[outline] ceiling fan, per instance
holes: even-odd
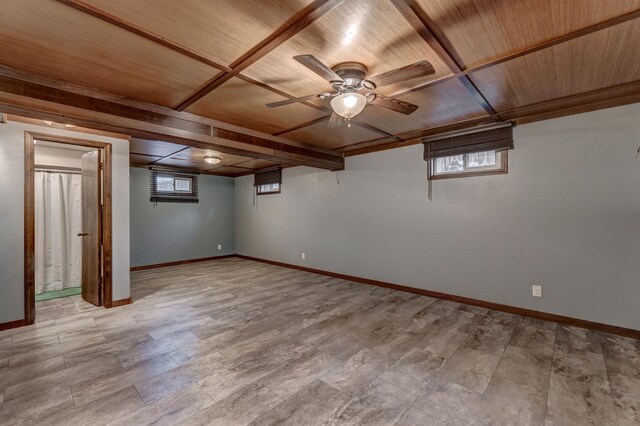
[[[368,70],[362,63],[350,62],[341,63],[330,68],[313,55],[307,54],[292,57],[297,61],[325,79],[331,84],[334,92],[327,92],[265,104],[269,109],[299,102],[304,102],[316,98],[324,99],[331,98],[331,105],[333,112],[327,126],[332,127],[340,126],[342,121],[347,121],[349,128],[351,119],[362,111],[368,103],[376,105],[408,115],[418,109],[417,105],[402,101],[398,99],[374,93],[374,89],[416,78],[434,74],[436,69],[427,61],[421,61],[367,78],[366,77]]]

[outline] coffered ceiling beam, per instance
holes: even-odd
[[[391,0],[392,3],[419,35],[425,40],[438,56],[451,70],[480,105],[491,117],[497,120],[499,119],[494,109],[470,79],[465,75],[457,76],[462,72],[460,58],[456,59],[454,51],[450,46],[447,48],[443,37],[432,21],[414,0]]]
[[[125,30],[145,38],[198,61],[223,71],[230,71],[229,67],[218,63],[186,47],[171,41],[161,36],[133,24],[99,9],[91,5],[85,3],[80,0],[54,0],[60,3],[97,18],[108,23],[119,27]]]
[[[379,139],[371,141],[364,141],[344,146],[338,149],[346,156],[350,156],[357,155],[389,149],[402,147],[416,144],[423,137],[456,130],[459,130],[484,124],[495,123],[495,120],[489,116],[483,116],[435,127],[429,128],[404,133],[399,135],[403,138],[403,141],[394,141],[386,139]]]
[[[382,135],[383,137],[388,138],[399,141],[404,141],[401,137],[392,134],[376,127],[367,123],[356,117],[350,121],[356,125],[378,134]]]
[[[523,106],[498,113],[501,120],[515,122],[519,124],[529,123],[543,120],[619,106],[640,102],[640,80],[623,84],[607,87],[584,93],[577,94],[529,105]],[[359,155],[421,143],[421,138],[448,132],[470,128],[494,122],[488,115],[432,128],[398,134],[407,142],[387,142],[383,140],[364,141],[339,148],[346,156]]]
[[[454,60],[452,56],[446,56],[451,48],[444,49],[439,43],[435,45],[443,48],[438,56],[443,57],[447,65],[460,71],[455,73],[432,80],[410,89],[404,89],[394,93],[390,96],[397,96],[423,90],[429,87],[437,85],[453,79],[460,79],[465,86],[476,98],[481,105],[483,104],[491,109],[484,108],[493,120],[502,119],[506,116],[493,110],[483,96],[477,97],[480,93],[476,86],[471,82],[469,78],[461,79],[474,72],[478,71],[563,43],[640,17],[640,9],[638,9],[579,30],[542,42],[538,44],[477,65],[462,70],[459,64],[460,59]],[[393,139],[401,146],[403,142],[408,136],[402,134],[392,135],[356,119],[352,122],[387,137],[362,142],[347,146],[351,147],[363,143],[370,145],[385,144],[389,142],[395,143]],[[309,126],[328,119],[326,116],[303,123],[276,133],[274,135],[285,135],[290,132]],[[293,98],[293,96],[260,82],[240,74],[238,77],[248,82],[259,85],[264,88],[289,98]],[[330,110],[310,102],[303,102],[303,104],[330,113]],[[440,33],[434,25],[435,33]],[[491,121],[484,118],[483,121]],[[439,38],[443,38],[441,34]]]
[[[220,73],[202,87],[195,93],[179,104],[175,109],[181,111],[187,108],[209,93],[213,90],[229,80],[279,46],[288,40],[302,30],[339,5],[346,0],[315,0],[313,3],[306,7],[286,22],[277,30],[230,65],[232,66],[230,72]]]
[[[54,0],[60,3],[90,15],[135,34],[162,45],[225,72],[229,72],[235,76],[243,80],[279,94],[284,97],[293,98],[293,96],[279,90],[268,85],[233,71],[232,68],[218,63],[206,57],[179,44],[162,37],[93,6],[80,0]],[[380,134],[391,137],[393,136],[375,127],[363,122],[354,120],[361,126]],[[211,91],[230,78],[221,73],[216,76],[212,82],[220,78],[224,77],[224,81],[219,81],[215,86],[211,86]],[[327,108],[308,102],[301,103],[316,109],[322,110],[326,112]],[[316,19],[336,6],[344,0],[340,0],[328,8],[325,12],[319,11]],[[242,58],[240,58],[239,62],[251,56],[251,51]],[[286,130],[278,134],[286,133],[290,130]],[[182,110],[188,106],[182,107],[177,110]],[[317,3],[322,6],[322,1]]]
[[[292,99],[296,97],[265,83],[259,81],[239,73],[236,77],[240,79],[249,83],[253,84],[277,94],[286,98]],[[307,101],[303,101],[298,103],[318,110],[323,111],[330,111],[326,108],[320,105]],[[286,133],[286,130],[281,132],[282,133]]]
[[[607,87],[599,89],[519,107],[498,113],[503,120],[513,121],[519,124],[523,124],[602,109],[609,108],[640,102],[640,80]]]
[[[234,126],[218,127],[209,124],[204,120],[189,120],[186,113],[183,118],[161,113],[158,106],[151,106],[147,109],[142,109],[139,102],[136,106],[127,105],[108,99],[103,99],[69,91],[59,87],[51,87],[35,82],[22,80],[0,74],[0,110],[4,112],[33,118],[73,124],[94,129],[121,133],[141,138],[154,139],[207,149],[212,149],[231,154],[280,162],[284,161],[295,164],[304,165],[332,170],[344,169],[344,161],[340,154],[312,149],[300,144],[287,144],[278,138],[264,137],[253,131],[242,132],[242,129]]]
[[[420,91],[424,89],[455,78],[459,78],[481,70],[531,54],[575,39],[584,36],[618,25],[631,20],[640,18],[640,9],[638,9],[615,17],[581,29],[537,44],[476,65],[464,69],[459,72],[433,80],[409,89],[404,89],[394,93],[392,96],[400,96],[404,94]]]
[[[232,68],[218,63],[188,48],[163,37],[95,7],[80,0],[54,0],[60,3],[97,18],[101,20],[157,43],[225,72],[230,73],[234,76],[248,82],[259,86],[285,97],[293,98],[293,96],[268,85],[243,75],[239,71],[234,72]],[[329,2],[323,0],[309,7],[314,7],[317,19],[338,5],[344,0]],[[393,135],[365,122],[355,119],[354,123],[364,128],[393,139],[402,140]],[[218,73],[211,82],[221,79],[216,86],[211,86],[211,91],[229,79],[224,73]],[[330,113],[329,109],[310,102],[302,102],[307,106]],[[251,57],[254,52],[250,51],[231,66],[236,67],[245,60]],[[332,5],[325,5],[326,11],[318,10],[325,3],[336,3]],[[288,129],[277,133],[277,135],[285,134],[294,129]],[[300,20],[306,17],[296,15],[293,20]],[[296,126],[296,130],[306,126]],[[177,110],[182,110],[188,106],[182,107]],[[253,59],[251,63],[255,62],[258,58]],[[289,24],[282,26],[288,28]],[[280,44],[286,40],[285,38]]]
[[[293,127],[274,133],[274,135],[278,136],[287,134],[287,133],[307,127],[319,123],[329,120],[330,116],[330,114],[329,114],[301,123]]]
[[[158,114],[162,117],[170,117],[206,126],[231,130],[240,133],[304,148],[331,155],[336,155],[335,151],[286,138],[231,124],[186,112],[176,111],[167,107],[135,100],[62,81],[41,76],[0,65],[0,77],[7,77],[13,79],[37,84],[49,88],[60,89],[64,92],[70,92],[75,95],[82,95],[102,101],[110,101],[116,104],[132,107],[136,109]]]

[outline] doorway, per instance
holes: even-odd
[[[80,312],[98,306],[110,307],[112,302],[111,291],[111,145],[107,143],[61,136],[25,132],[25,320],[27,324],[34,324],[37,314],[39,319],[54,319],[58,313],[62,316]],[[36,303],[36,298],[47,300]]]

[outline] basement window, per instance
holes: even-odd
[[[172,172],[166,171],[152,170],[150,186],[150,202],[177,202],[198,203],[198,192],[197,175],[193,174]]]
[[[513,132],[511,123],[501,123],[499,124],[434,136],[424,139],[424,158],[428,163],[428,180],[501,174],[508,174],[508,150],[513,149]]]
[[[485,151],[435,158],[431,159],[430,175],[430,179],[441,179],[472,176],[477,176],[499,174],[503,174],[508,172],[508,150],[502,150],[500,151]]]
[[[281,193],[282,177],[281,168],[274,168],[272,169],[264,170],[254,173],[254,187],[255,185],[257,195],[276,194]]]
[[[267,184],[259,185],[255,188],[257,188],[257,194],[260,195],[271,194],[280,193],[280,184],[278,183],[273,183],[271,184]]]

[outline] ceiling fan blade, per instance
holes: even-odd
[[[343,119],[340,115],[335,112],[333,112],[330,118],[328,123],[328,127],[332,128],[339,127],[342,123]]]
[[[382,95],[376,94],[374,99],[369,103],[408,115],[413,113],[418,109],[418,105],[412,104],[395,98],[389,97]]]
[[[330,82],[343,82],[342,78],[327,66],[314,56],[309,54],[299,55],[293,57],[294,60],[305,66],[326,80]]]
[[[269,108],[274,108],[291,104],[295,103],[302,102],[316,98],[318,98],[324,94],[313,94],[315,95],[311,95],[295,98],[279,101],[265,104]]]
[[[378,88],[405,81],[434,74],[436,69],[427,61],[421,61],[416,63],[392,70],[372,77],[367,79],[375,84]]]

